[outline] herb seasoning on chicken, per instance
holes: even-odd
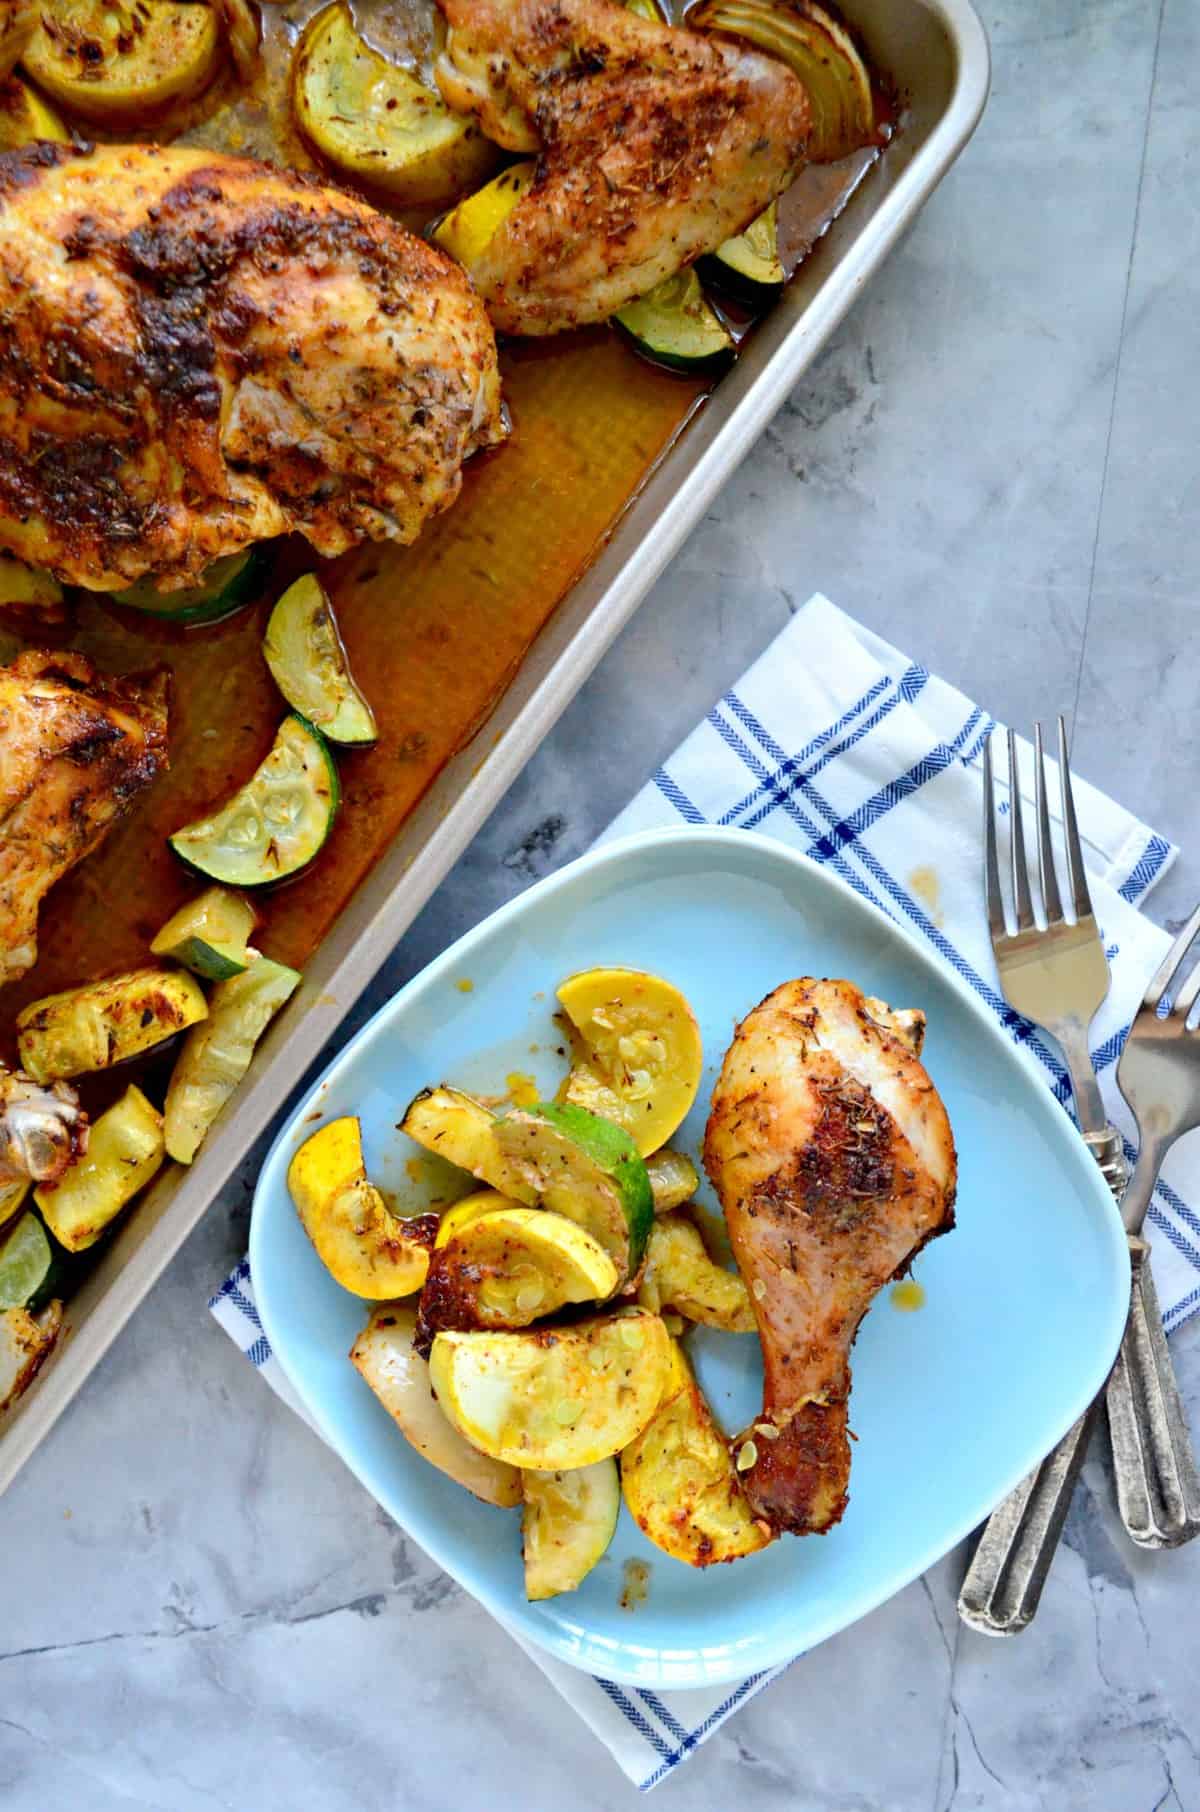
[[[90,149],[40,143],[0,157],[0,547],[74,585],[116,591],[151,573],[166,592],[196,582],[211,563],[257,541],[298,529],[321,555],[336,556],[364,537],[411,542],[429,517],[455,501],[466,456],[503,438],[495,341],[481,304],[458,268],[438,251],[349,195],[261,163],[181,146],[106,146]]]
[[[946,1111],[918,1057],[924,1018],[892,1011],[847,981],[802,979],[779,986],[739,1025],[717,1084],[705,1139],[705,1167],[720,1197],[738,1266],[749,1287],[764,1354],[764,1402],[751,1439],[735,1443],[741,1485],[755,1512],[778,1532],[821,1533],[839,1521],[846,1506],[850,1464],[848,1421],[851,1345],[872,1298],[934,1237],[952,1227],[957,1163]]]

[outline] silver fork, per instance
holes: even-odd
[[[1166,1152],[1177,1139],[1200,1124],[1200,1029],[1189,1031],[1188,1021],[1200,995],[1200,959],[1178,983],[1186,955],[1200,930],[1200,908],[1192,916],[1150,982],[1122,1053],[1117,1082],[1137,1121],[1139,1133],[1138,1163],[1120,1206],[1131,1249],[1133,1283],[1129,1323],[1105,1394],[1120,1511],[1126,1530],[1139,1546],[1176,1547],[1200,1534],[1200,1479],[1166,1341],[1142,1227]]]
[[[1039,881],[1046,923],[1038,926],[1029,883],[1015,733],[1008,731],[1010,798],[1010,863],[1016,930],[1009,931],[1001,885],[995,826],[995,790],[990,737],[984,748],[985,890],[989,930],[1004,994],[1012,1006],[1052,1035],[1061,1046],[1069,1072],[1081,1131],[1118,1201],[1129,1177],[1121,1138],[1105,1113],[1088,1045],[1089,1024],[1108,993],[1110,977],[1088,890],[1071,784],[1064,720],[1058,717],[1058,750],[1068,885],[1074,918],[1066,919],[1058,886],[1051,838],[1041,726],[1035,728],[1035,808]],[[1099,1410],[1094,1404],[1039,1466],[1000,1505],[986,1524],[960,1592],[959,1613],[968,1624],[991,1635],[1016,1634],[1034,1615]]]

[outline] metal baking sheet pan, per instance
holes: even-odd
[[[443,769],[306,965],[303,987],[265,1039],[246,1080],[189,1171],[171,1167],[144,1198],[66,1308],[63,1337],[45,1370],[0,1424],[0,1492],[4,1489],[58,1418],[251,1145],[278,1109],[615,637],[962,150],[979,120],[988,94],[989,62],[985,33],[968,0],[845,0],[844,11],[899,98],[901,128],[879,163],[858,187],[725,376],[658,463],[583,576],[574,583],[530,649],[486,721]]]

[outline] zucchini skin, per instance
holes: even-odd
[[[199,626],[221,622],[253,602],[261,591],[267,575],[270,557],[264,544],[255,544],[240,555],[226,556],[228,560],[242,562],[211,589],[204,578],[196,585],[175,593],[158,593],[148,580],[108,596],[110,601],[162,620],[188,626]],[[217,561],[211,571],[225,562]]]

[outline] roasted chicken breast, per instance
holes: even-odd
[[[956,1176],[955,1149],[945,1109],[918,1057],[923,1021],[911,1013],[895,1014],[847,981],[804,978],[777,987],[738,1027],[715,1091],[704,1147],[705,1166],[723,1204],[733,1251],[751,1294],[762,1346],[765,1375],[763,1409],[750,1435],[752,1462],[739,1474],[752,1507],[775,1531],[802,1534],[828,1530],[845,1511],[850,1465],[848,1414],[851,1345],[871,1300],[930,1239],[952,1227]]]
[[[503,438],[495,344],[484,310],[458,267],[435,249],[347,194],[257,162],[181,147],[35,145],[0,157],[0,547],[72,584],[114,590],[153,573],[164,589],[193,583],[210,563],[255,541],[298,529],[322,555],[334,556],[364,537],[412,541],[427,518],[454,502],[466,456]]]
[[[168,677],[164,671],[140,678],[113,679],[100,676],[82,654],[25,652],[0,671],[0,985],[24,974],[36,961],[37,913],[48,888],[98,844],[108,830],[167,763]]]
[[[784,64],[731,42],[645,20],[614,0],[439,0],[450,30],[435,72],[448,106],[478,114],[484,133],[509,149],[540,152],[535,179],[469,269],[499,330],[537,336],[602,320],[743,228],[786,186],[804,151],[810,110],[803,86]]]

